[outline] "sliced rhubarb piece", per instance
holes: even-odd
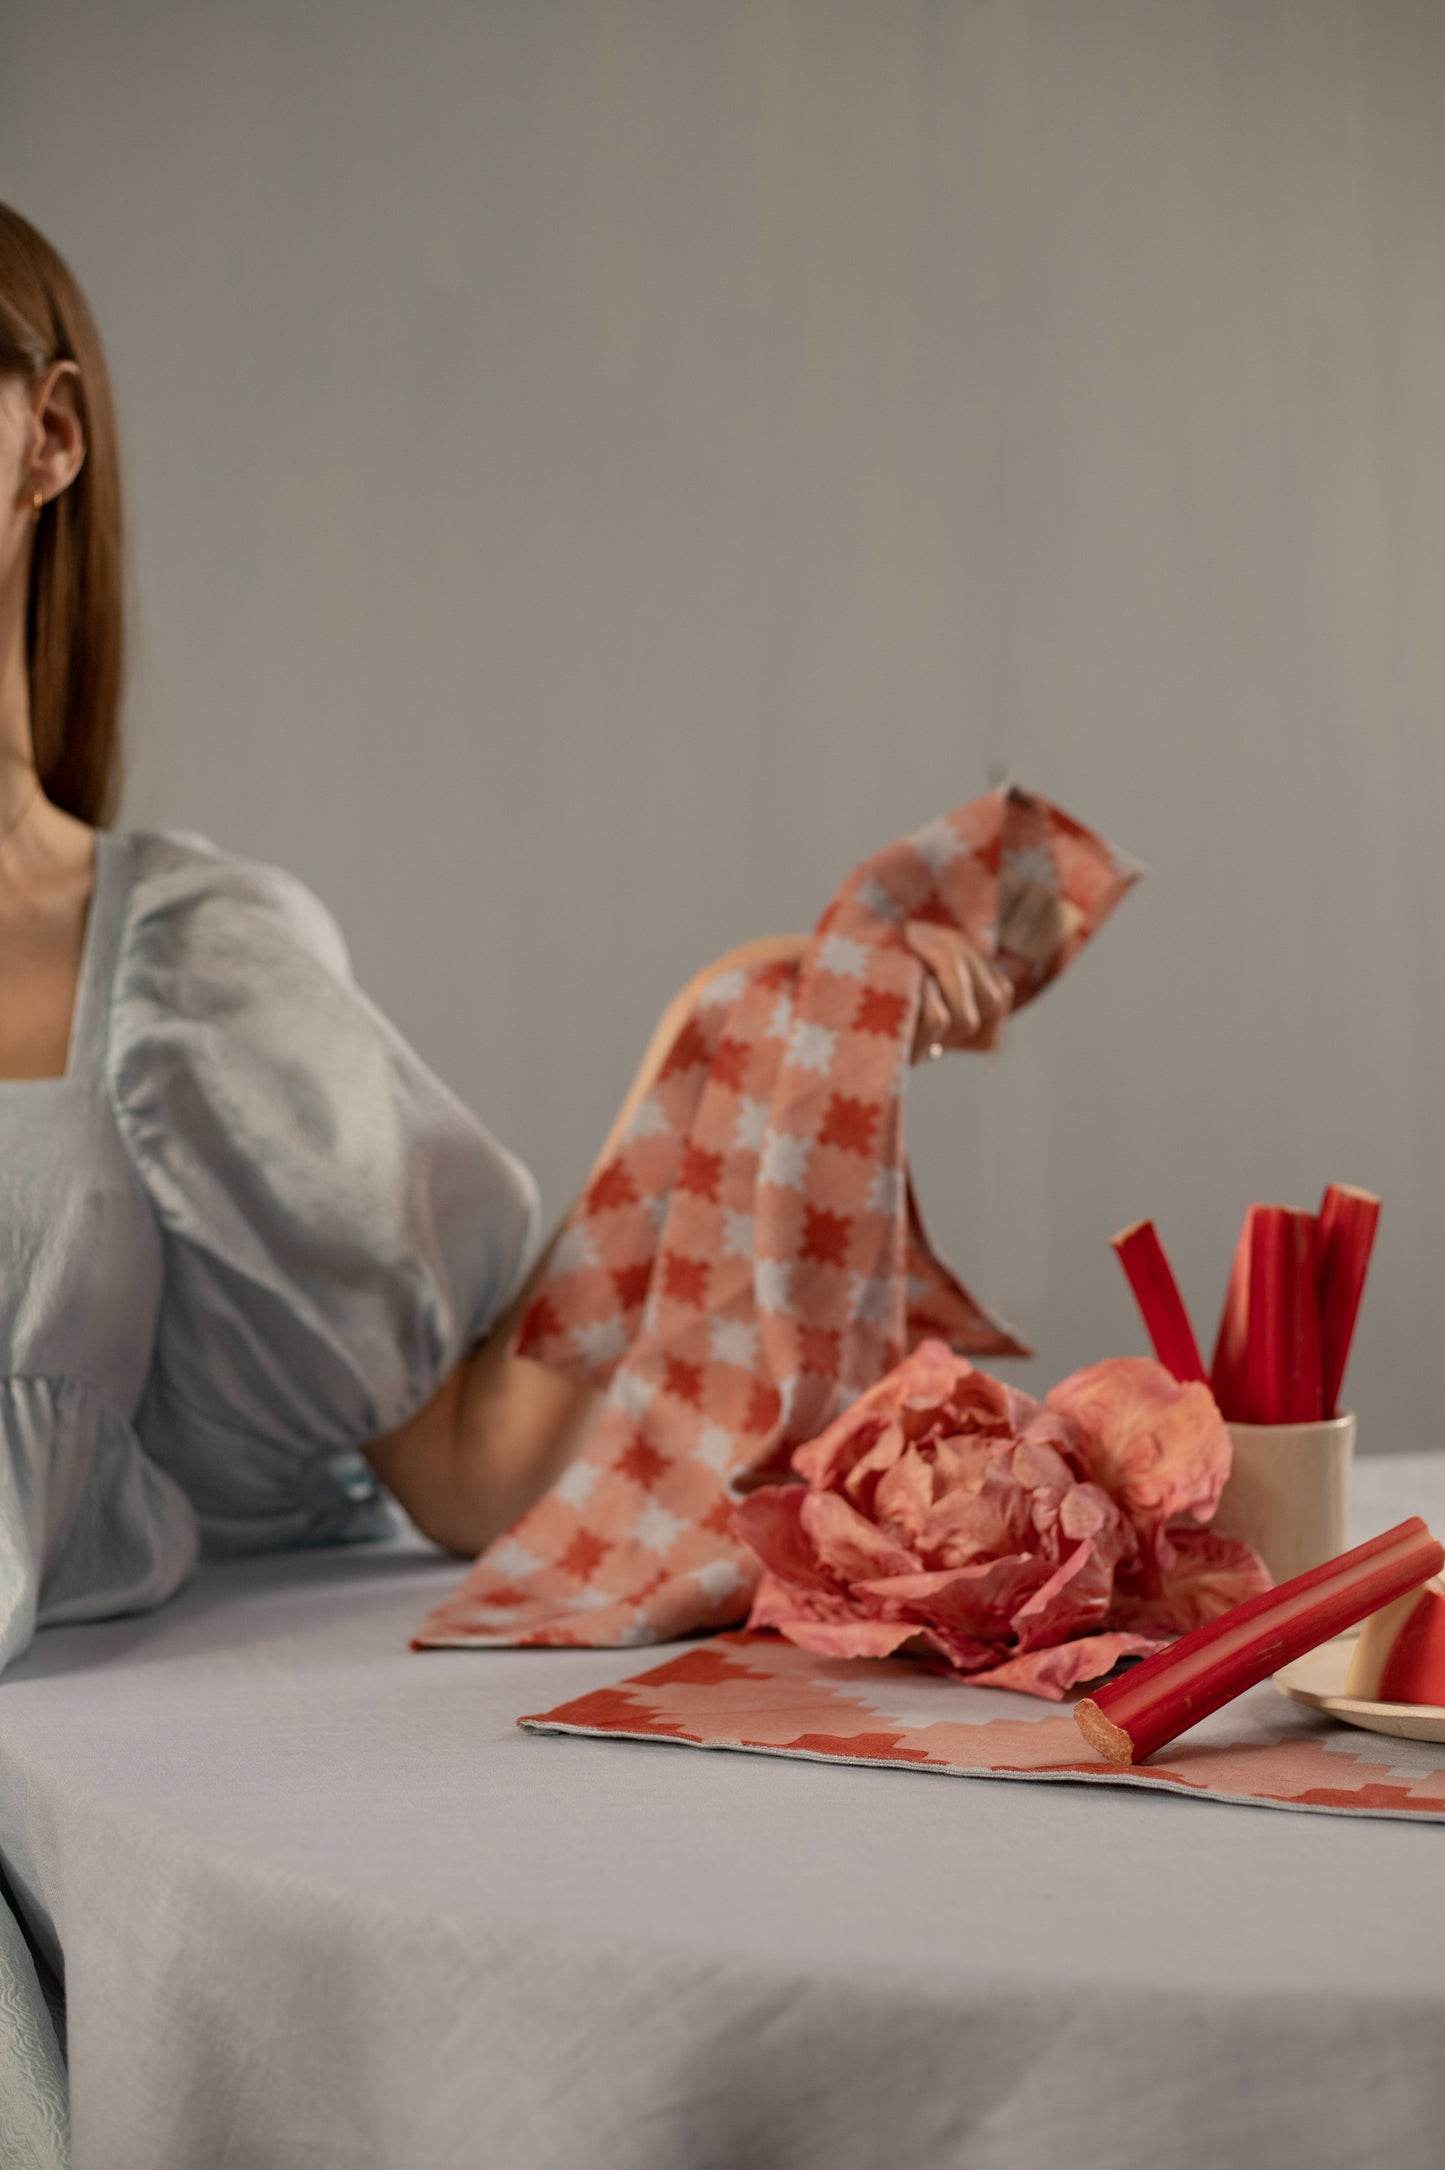
[[[1152,1220],[1144,1220],[1119,1233],[1111,1240],[1132,1289],[1158,1359],[1178,1382],[1207,1382],[1207,1375],[1184,1301]]]
[[[1317,1263],[1320,1319],[1322,1411],[1329,1418],[1337,1414],[1339,1395],[1348,1359],[1381,1210],[1380,1198],[1356,1187],[1332,1184],[1326,1190],[1318,1219]]]
[[[1389,1702],[1445,1706],[1445,1584],[1438,1576],[1366,1618],[1349,1664],[1345,1691],[1348,1697]]]
[[[1211,1368],[1210,1381],[1217,1405],[1227,1421],[1246,1421],[1245,1360],[1248,1341],[1249,1285],[1253,1208],[1245,1215],[1234,1256]]]
[[[1317,1422],[1322,1414],[1318,1290],[1316,1264],[1316,1226],[1313,1215],[1279,1206],[1257,1205],[1251,1209],[1248,1305],[1248,1333],[1244,1369],[1244,1419],[1259,1425]]]
[[[1109,1762],[1126,1765],[1141,1761],[1272,1672],[1439,1573],[1445,1565],[1445,1551],[1420,1518],[1413,1517],[1368,1542],[1281,1585],[1246,1600],[1099,1689],[1075,1707],[1075,1719],[1090,1744]]]

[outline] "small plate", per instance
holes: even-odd
[[[1347,1635],[1320,1646],[1273,1674],[1276,1688],[1289,1699],[1322,1711],[1355,1727],[1390,1736],[1433,1742],[1445,1742],[1445,1707],[1373,1701],[1350,1697],[1343,1693],[1349,1662],[1357,1637]]]

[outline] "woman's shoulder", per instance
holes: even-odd
[[[305,881],[278,865],[223,848],[201,833],[178,829],[123,831],[115,840],[129,859],[129,904],[124,952],[129,958],[216,955],[236,962],[248,944],[302,948],[336,972],[349,973],[350,963],[346,942],[332,914]]]
[[[400,1425],[432,1396],[463,1352],[483,1336],[517,1284],[539,1231],[536,1186],[356,984],[332,917],[296,876],[183,831],[143,831],[116,842],[130,857],[130,920],[110,1011],[106,1083],[118,1129],[165,1239],[165,1284],[150,1388],[137,1425],[146,1451],[185,1486],[211,1543],[258,1545],[324,1535],[339,1515],[332,1465],[354,1474],[352,1450]]]

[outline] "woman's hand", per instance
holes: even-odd
[[[927,969],[912,1056],[914,1063],[948,1049],[987,1050],[997,1046],[1012,1000],[1011,984],[961,931],[928,921],[910,920],[903,931],[906,943]]]

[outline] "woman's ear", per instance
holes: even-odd
[[[79,369],[73,361],[64,360],[53,363],[36,384],[31,399],[31,454],[26,488],[31,495],[38,491],[48,503],[71,485],[85,461],[86,443],[79,396]]]

